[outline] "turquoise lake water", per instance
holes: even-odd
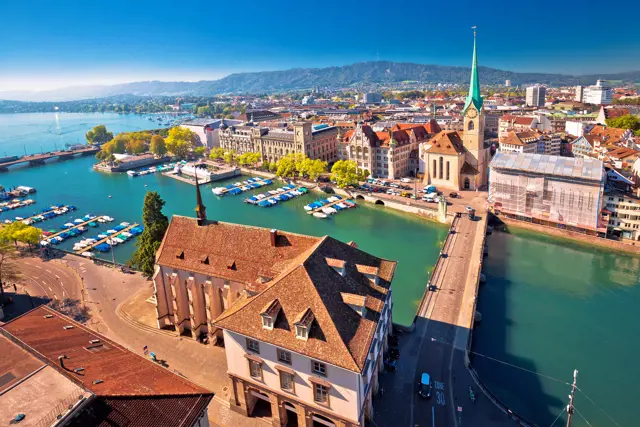
[[[571,382],[574,369],[578,369],[578,386],[583,391],[576,394],[575,406],[588,422],[595,426],[616,426],[606,415],[590,402],[589,397],[621,426],[638,427],[638,416],[634,408],[639,388],[640,366],[636,361],[639,350],[640,324],[637,313],[640,300],[640,258],[572,244],[526,232],[518,232],[514,235],[495,233],[488,237],[489,253],[484,269],[488,281],[481,286],[478,307],[483,319],[474,332],[474,351],[540,374]],[[538,425],[549,426],[568,402],[568,385],[481,357],[475,356],[473,363],[483,380],[496,395],[515,411]],[[587,423],[576,413],[572,426],[589,427]],[[564,414],[556,425],[567,425]]]

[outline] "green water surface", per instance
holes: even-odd
[[[474,351],[533,372],[538,375],[475,355],[473,362],[482,379],[496,395],[515,411],[536,424],[543,426],[550,425],[568,402],[569,385],[542,376],[547,376],[571,383],[574,368],[579,370],[578,385],[582,391],[576,394],[576,408],[592,426],[616,426],[598,406],[622,426],[639,426],[636,405],[640,367],[636,360],[640,345],[640,326],[638,306],[640,299],[640,258],[575,244],[526,232],[496,233],[488,237],[489,253],[484,269],[488,282],[481,286],[478,307],[483,319],[474,332]],[[582,417],[576,414],[572,426],[588,427]],[[563,415],[555,425],[565,425],[567,418]]]

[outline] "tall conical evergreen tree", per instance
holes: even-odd
[[[156,191],[146,193],[143,208],[143,219],[144,231],[140,236],[136,244],[137,248],[129,262],[132,267],[138,269],[146,276],[150,278],[154,273],[155,255],[161,243],[168,226],[168,218],[162,213],[162,209],[165,203]]]

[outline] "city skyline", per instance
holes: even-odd
[[[37,2],[28,4],[12,3],[4,7],[7,13],[0,34],[5,43],[0,46],[0,91],[17,90],[45,90],[82,85],[104,85],[147,80],[176,81],[214,80],[233,73],[337,66],[367,61],[384,60],[425,64],[467,66],[472,37],[471,26],[478,25],[479,61],[482,66],[511,71],[557,73],[574,75],[634,71],[639,68],[627,60],[640,54],[640,30],[621,26],[609,28],[605,40],[597,30],[591,33],[573,32],[559,37],[554,31],[567,25],[565,16],[569,13],[573,21],[588,25],[596,23],[597,16],[590,11],[564,4],[554,4],[554,13],[536,21],[538,30],[534,36],[513,37],[521,32],[522,21],[513,18],[513,9],[481,7],[467,0],[461,5],[427,5],[408,1],[395,5],[398,19],[386,18],[385,4],[375,3],[365,9],[354,3],[326,4],[322,10],[314,6],[282,3],[277,6],[248,2],[242,10],[223,4],[211,8],[208,4],[196,2],[187,9],[177,10],[174,3],[132,4],[121,2],[104,11],[99,5],[82,4],[82,9],[68,4]],[[413,16],[426,17],[412,23]],[[455,15],[455,20],[442,18]],[[640,8],[630,3],[628,8]]]

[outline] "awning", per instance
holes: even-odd
[[[291,375],[295,375],[295,371],[293,369],[280,365],[276,365],[278,364],[274,365],[274,368],[279,371],[284,372]]]
[[[263,359],[254,355],[245,353],[244,356],[247,359],[260,364],[263,364]]]

